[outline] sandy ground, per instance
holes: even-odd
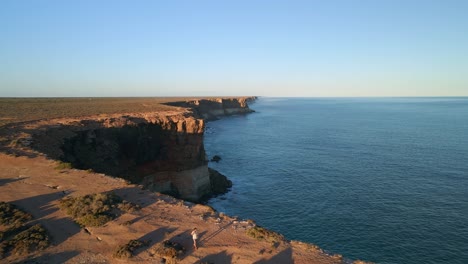
[[[246,235],[245,229],[249,227],[249,222],[213,213],[207,216],[211,211],[209,207],[184,202],[171,197],[143,190],[139,186],[130,184],[121,179],[75,169],[60,171],[56,169],[56,162],[43,156],[38,156],[31,158],[0,153],[0,201],[10,202],[32,214],[36,221],[42,224],[50,232],[53,244],[45,250],[28,256],[11,256],[0,261],[2,263],[23,262],[32,263],[160,263],[160,258],[152,254],[152,247],[166,239],[181,243],[188,251],[181,257],[179,263],[330,263],[342,263],[340,256],[329,256],[313,246],[297,242],[283,242],[277,246],[265,241],[258,241]],[[125,214],[101,227],[83,229],[58,208],[58,200],[67,195],[82,195],[112,190],[126,200],[141,205],[142,209],[136,212]],[[118,246],[126,243],[132,239],[152,240],[148,248],[138,251],[135,256],[127,260],[119,260],[112,256]],[[190,232],[193,227],[197,227],[200,234],[200,245],[198,250],[193,250]]]

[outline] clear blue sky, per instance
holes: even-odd
[[[123,1],[83,0],[69,1],[1,0],[0,8],[0,96],[182,96],[231,95],[296,96],[468,96],[468,0],[414,0],[297,1],[251,0]]]

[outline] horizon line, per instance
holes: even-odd
[[[276,96],[254,95],[240,95],[236,96],[230,95],[206,95],[202,96],[198,95],[180,95],[156,96],[150,95],[152,96],[0,96],[0,99],[40,99],[55,98],[60,99],[99,98],[190,98],[237,98],[241,97],[274,98],[459,98],[468,97],[468,95],[420,95],[403,96],[399,95],[391,96]]]

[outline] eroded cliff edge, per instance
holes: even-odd
[[[88,170],[126,179],[144,186],[149,190],[166,193],[188,200],[197,202],[227,190],[231,183],[222,175],[208,168],[203,142],[203,136],[206,120],[212,120],[227,115],[253,113],[247,102],[256,99],[252,97],[245,98],[228,98],[198,99],[168,103],[168,105],[177,106],[177,110],[157,112],[116,114],[71,118],[59,118],[11,124],[7,128],[8,134],[3,136],[10,139],[2,142],[11,142],[2,146],[11,152],[28,155],[46,155],[50,158],[71,164],[74,168]],[[221,181],[223,186],[218,186]]]

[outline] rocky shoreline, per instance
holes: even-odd
[[[350,263],[338,255],[331,255],[313,245],[281,239],[272,232],[257,227],[252,221],[245,221],[224,215],[205,206],[185,202],[155,192],[165,192],[190,201],[200,201],[214,195],[225,192],[231,184],[227,178],[208,168],[203,142],[204,125],[207,120],[214,120],[226,115],[253,113],[247,104],[256,97],[239,98],[216,98],[175,101],[164,103],[173,107],[170,111],[102,114],[93,116],[44,119],[7,124],[1,127],[0,162],[4,169],[0,174],[0,200],[20,206],[37,218],[50,231],[55,242],[51,248],[24,256],[8,256],[9,260],[45,260],[49,258],[57,262],[76,263],[90,257],[94,262],[111,263],[117,261],[111,257],[112,248],[133,237],[148,238],[157,241],[168,238],[186,245],[184,232],[173,237],[171,230],[189,230],[194,225],[206,230],[205,237],[217,237],[211,242],[207,241],[200,251],[189,253],[178,259],[179,263],[202,263],[209,261],[223,263]],[[125,214],[101,228],[87,228],[85,237],[60,210],[46,210],[57,207],[58,202],[63,196],[104,192],[112,191],[142,207],[141,213]],[[137,259],[129,259],[124,262],[152,262],[155,256],[149,251],[139,253]],[[61,229],[73,234],[62,240],[56,238],[63,236]],[[60,252],[69,252],[72,245],[76,245],[73,254],[65,256]],[[89,240],[97,238],[99,243],[92,248]],[[66,165],[64,169],[57,170],[57,163]],[[63,225],[58,224],[52,219],[62,219]],[[128,226],[122,226],[123,221],[132,221]],[[258,232],[249,236],[247,230]],[[167,231],[150,232],[155,229]],[[262,235],[254,239],[259,231]]]

